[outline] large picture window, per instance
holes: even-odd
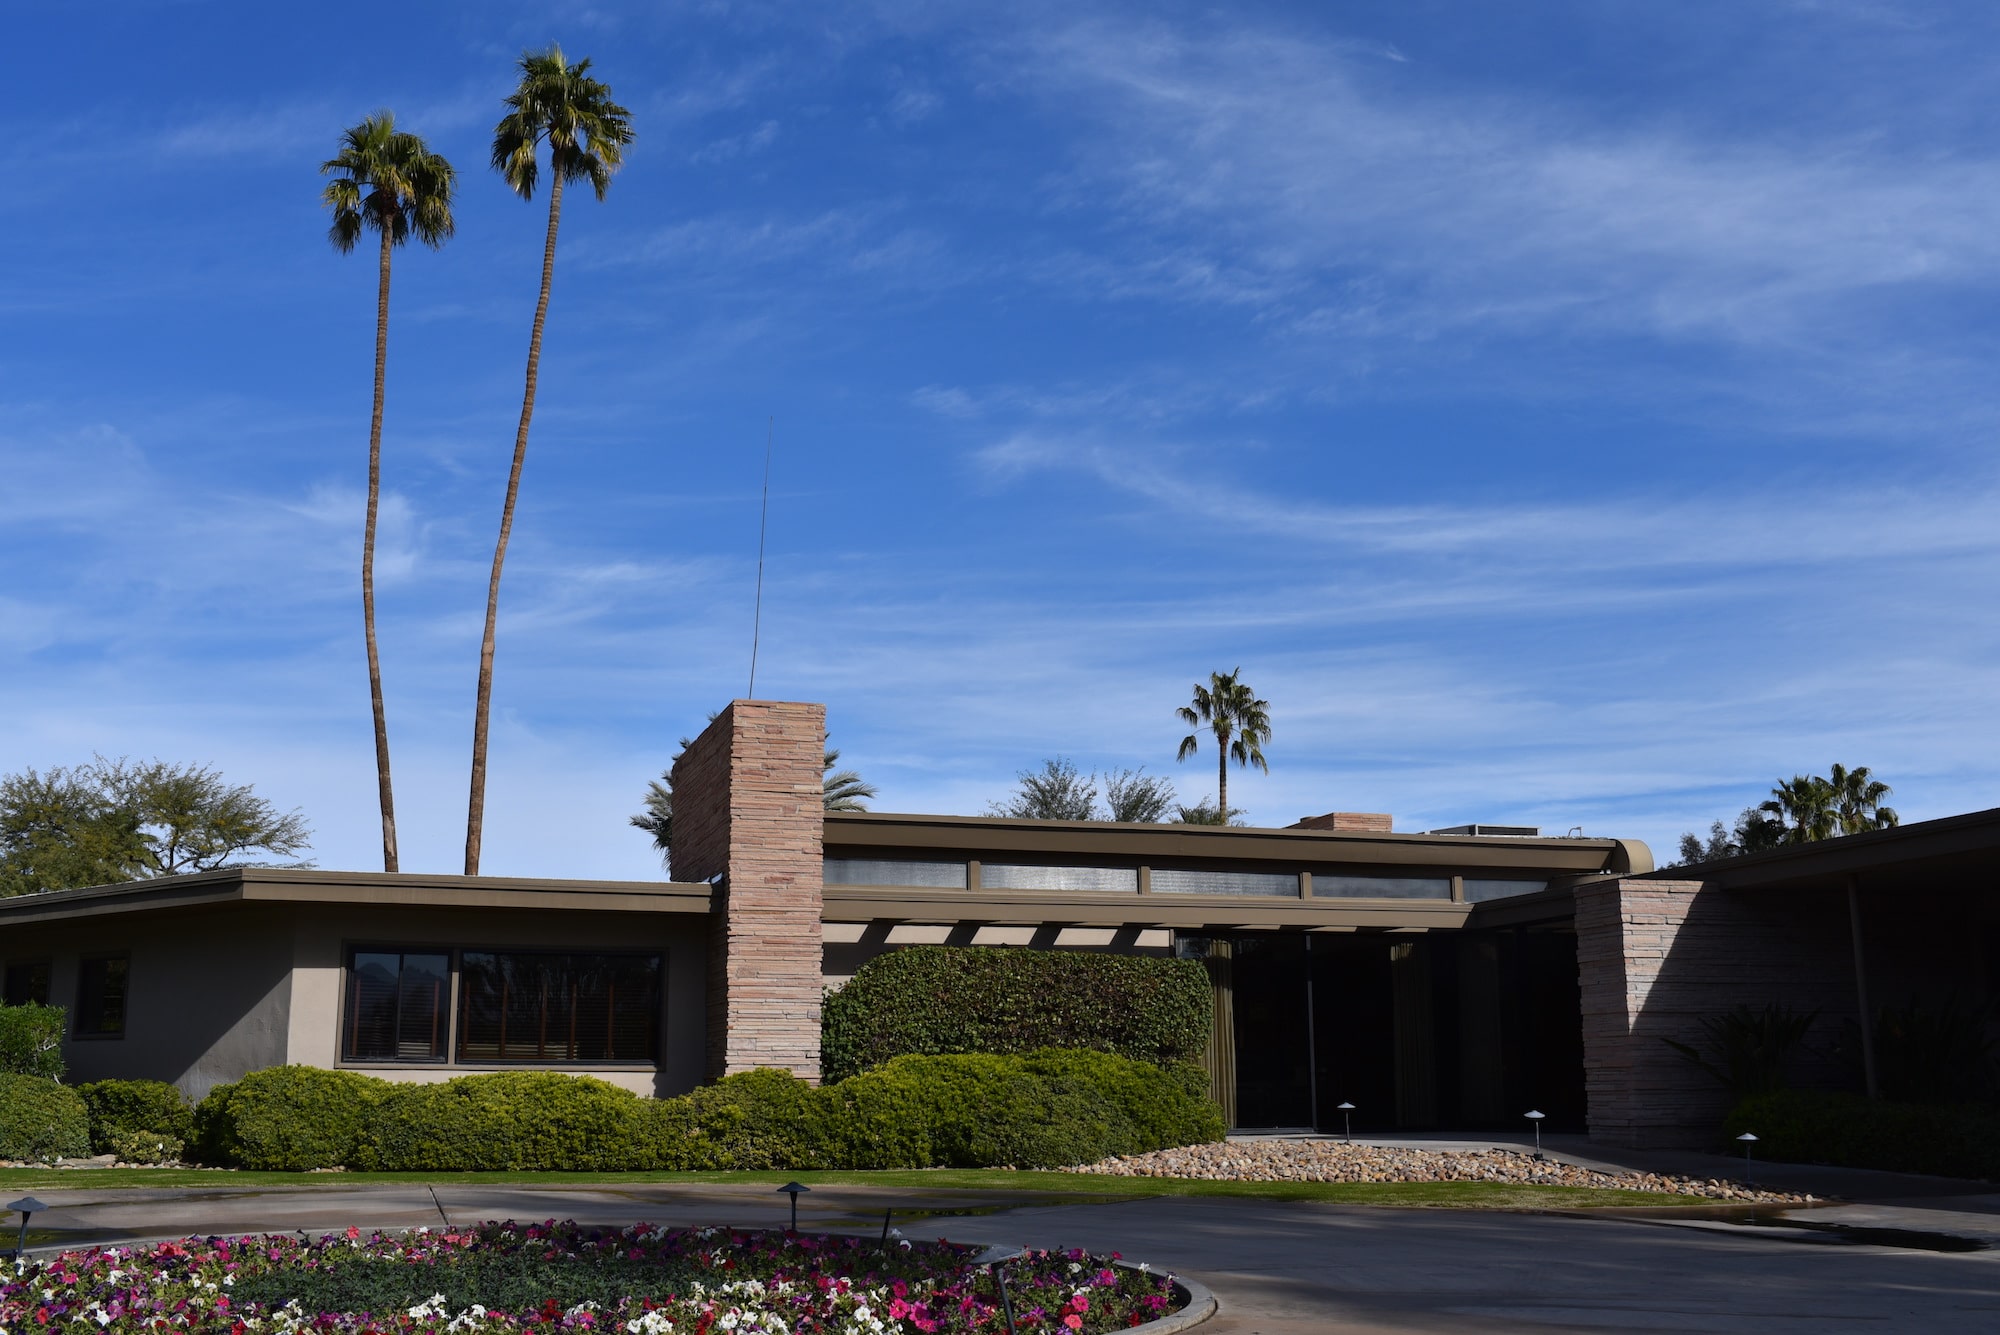
[[[661,961],[658,955],[464,951],[461,956],[460,1005],[457,1057],[461,1063],[637,1063],[654,1061],[657,1056]]]
[[[450,955],[446,952],[406,952],[357,950],[352,953],[349,972],[344,1060],[442,1062],[447,1058],[450,1009]]]
[[[129,958],[120,956],[87,957],[80,961],[73,1035],[78,1039],[121,1038],[125,1035],[129,969]]]

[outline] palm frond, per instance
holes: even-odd
[[[334,215],[328,238],[343,253],[353,249],[364,227],[388,237],[392,246],[403,244],[413,235],[435,249],[456,230],[451,206],[456,186],[455,170],[442,155],[432,152],[420,136],[396,130],[393,112],[383,111],[367,117],[341,134],[341,152],[321,165],[321,174],[334,177],[322,191],[322,202]]]
[[[549,168],[562,183],[588,182],[599,200],[606,196],[612,175],[623,163],[624,148],[634,140],[629,110],[612,100],[610,86],[589,75],[590,59],[569,63],[558,45],[541,52],[524,52],[518,62],[519,84],[505,100],[508,112],[495,127],[491,164],[523,200],[532,197],[540,176],[539,149],[545,143],[549,150]]]

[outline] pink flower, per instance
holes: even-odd
[[[1073,1331],[1081,1331],[1083,1323],[1081,1316],[1072,1313],[1063,1317],[1063,1324]]]

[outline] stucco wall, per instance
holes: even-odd
[[[704,1064],[705,919],[694,915],[547,912],[404,907],[307,905],[298,909],[292,926],[293,980],[288,1049],[292,1063],[328,1067],[343,1066],[338,1057],[346,950],[353,946],[494,948],[659,950],[663,957],[662,1062],[658,1068],[562,1067],[581,1071],[645,1095],[681,1094],[701,1083]],[[521,1067],[385,1064],[353,1064],[353,1068],[381,1078],[405,1081],[437,1081],[473,1072]]]
[[[257,1069],[286,1063],[338,1068],[346,950],[351,946],[659,950],[664,960],[662,1059],[658,1067],[570,1067],[645,1095],[677,1095],[703,1082],[706,918],[695,914],[588,912],[472,908],[227,903],[211,906],[80,918],[53,924],[9,928],[1,950],[7,959],[51,958],[51,1002],[73,1008],[81,955],[124,952],[130,959],[125,1036],[115,1039],[68,1039],[63,1046],[72,1084],[109,1077],[169,1080],[196,1101],[215,1086]],[[387,1080],[431,1081],[507,1066],[362,1065],[354,1067]]]
[[[153,1078],[177,1084],[191,1100],[251,1069],[285,1063],[289,1027],[291,935],[287,909],[241,904],[170,913],[108,916],[58,924],[10,929],[3,949],[8,958],[51,957],[51,1002],[69,1008],[75,1003],[79,959],[88,954],[128,954],[130,961],[125,1035],[117,1039],[67,1039],[63,1047],[71,1084],[107,1078]]]

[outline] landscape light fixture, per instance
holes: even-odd
[[[1534,1158],[1539,1161],[1544,1160],[1545,1156],[1542,1149],[1540,1125],[1546,1114],[1536,1110],[1531,1110],[1523,1115],[1531,1122],[1534,1129],[1535,1143],[1535,1151]]]
[[[791,1214],[790,1231],[796,1233],[798,1228],[798,1195],[812,1189],[792,1180],[775,1190],[789,1195],[790,1200]]]
[[[24,1271],[26,1262],[26,1238],[30,1219],[34,1213],[46,1210],[48,1206],[31,1196],[27,1196],[8,1204],[6,1208],[21,1215],[20,1225],[15,1256],[17,1273]]]
[[[1346,1143],[1352,1143],[1351,1120],[1351,1114],[1355,1107],[1351,1102],[1343,1102],[1336,1106],[1343,1112],[1343,1119]]]
[[[1754,1186],[1751,1176],[1753,1162],[1752,1157],[1752,1148],[1759,1138],[1753,1133],[1746,1131],[1736,1138],[1743,1146],[1746,1166],[1744,1180],[1746,1186]]]
[[[1015,1335],[1015,1325],[1010,1296],[1005,1280],[1004,1263],[1023,1255],[1025,1249],[995,1243],[971,1259],[972,1264],[987,1266],[993,1275],[1000,1294],[1007,1335]]]

